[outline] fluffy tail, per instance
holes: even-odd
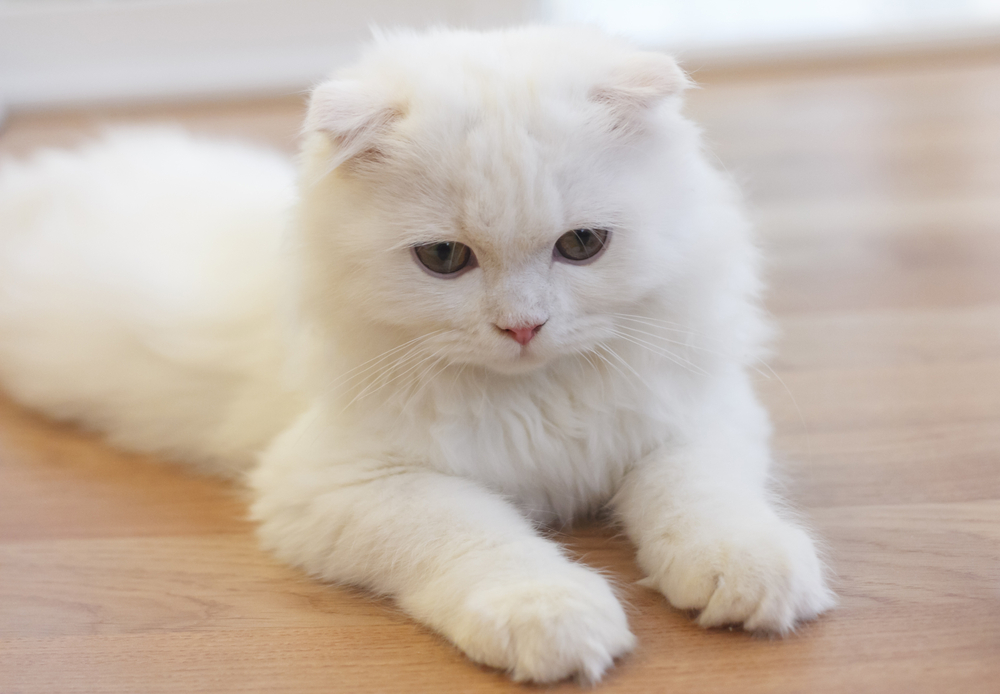
[[[237,474],[251,464],[257,451],[301,408],[297,396],[282,384],[282,335],[278,318],[280,258],[286,214],[294,199],[294,175],[290,163],[276,154],[236,144],[201,141],[173,129],[120,131],[75,152],[44,151],[25,163],[8,161],[0,165],[0,386],[15,399],[49,415],[106,433],[114,443],[131,450],[157,453],[195,463],[215,473]]]

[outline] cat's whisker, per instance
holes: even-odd
[[[345,372],[328,384],[328,388],[334,388],[344,382],[348,383],[378,367],[383,362],[391,356],[417,343],[427,340],[445,331],[442,329],[412,339],[377,356]],[[369,367],[359,372],[358,370],[366,366]]]
[[[444,358],[440,353],[435,352],[420,362],[427,365],[418,372],[414,372],[408,382],[401,390],[409,391],[415,387],[417,391],[413,391],[407,400],[407,404],[418,394],[429,381],[426,377]]]
[[[807,451],[811,456],[811,437],[810,432],[802,411],[792,391],[781,376],[763,359],[756,359],[763,367],[767,369],[770,373],[781,385],[790,398],[795,409],[802,428],[806,435]],[[768,375],[763,373],[761,370],[751,366],[758,373],[768,379]]]
[[[420,382],[415,391],[409,397],[399,413],[400,418],[404,414],[410,406],[420,395],[430,382],[434,380],[447,370],[449,364],[446,357],[441,355],[437,355],[427,368],[418,375],[413,383]],[[427,374],[439,367],[432,377],[427,378]]]
[[[718,341],[718,339],[706,335],[700,331],[689,328],[684,329],[675,327],[681,324],[670,321],[666,321],[649,317],[643,317],[630,314],[615,313],[610,315],[657,329],[686,334],[692,337],[697,337],[703,341]],[[714,350],[699,344],[684,342],[672,341],[665,337],[641,331],[631,326],[617,326],[622,329],[626,329],[656,337],[661,340],[666,341],[692,349],[722,356],[732,356],[721,350]],[[759,358],[754,358],[755,361],[763,361]]]
[[[605,343],[600,343],[594,353],[599,359],[617,372],[623,379],[628,380],[629,376],[604,354],[600,351],[602,350],[613,356],[631,371],[635,375],[637,384],[644,387],[648,387],[643,378],[619,355],[609,346]]]
[[[594,354],[605,364],[609,367],[614,369],[617,372],[624,378],[627,378],[626,374],[615,364],[609,360],[606,356],[595,350]]]
[[[670,321],[632,314],[614,313],[610,313],[611,316],[642,323],[656,327],[682,333],[694,335],[697,331],[692,330],[690,327],[676,322]]]
[[[618,338],[635,345],[653,354],[660,356],[685,370],[695,373],[705,375],[704,370],[685,359],[668,350],[659,348],[647,342],[639,340],[624,333],[616,334]]]
[[[688,350],[725,357],[729,356],[726,353],[708,348],[698,344],[694,344],[690,341],[681,341],[669,338],[659,334],[640,329],[630,325],[618,325],[617,330],[626,332],[633,336],[636,340],[648,346],[653,346],[636,335],[641,335],[652,338],[660,342],[681,347]],[[668,321],[663,321],[636,316],[629,314],[612,314],[618,317],[633,322],[642,324],[655,329],[684,334],[693,339],[698,334],[695,330],[671,327],[679,324]],[[660,347],[672,356],[685,362],[693,368],[700,368],[695,364],[670,348]]]
[[[626,341],[646,349],[652,353],[659,355],[675,364],[692,372],[702,375],[707,375],[706,371],[692,362],[671,351],[657,346],[649,342],[628,334],[624,332],[613,330],[612,334]]]
[[[576,362],[579,374],[581,378],[586,378],[587,372],[582,362],[585,361],[588,366],[600,375],[600,367],[592,361],[588,352],[580,352],[579,355],[580,359]],[[602,383],[602,394],[604,391],[604,386],[603,379],[601,379]],[[600,347],[599,343],[595,348],[595,350]]]
[[[671,327],[679,324],[668,321],[663,321],[652,318],[635,316],[630,314],[616,314],[611,315],[647,325],[647,326],[672,332],[684,333],[693,337],[698,336],[701,340],[712,339],[700,332],[690,329],[683,329]],[[667,342],[693,350],[724,357],[731,357],[735,355],[719,350],[714,350],[703,345],[681,342],[640,330],[631,326],[618,326],[619,329],[640,333]],[[752,364],[746,363],[748,367],[765,377],[770,377]],[[753,357],[754,361],[767,365],[760,357]]]
[[[639,373],[622,357],[613,349],[606,344],[602,344],[603,349],[620,362],[633,374],[640,383],[645,384],[645,381]]]
[[[364,391],[358,394],[356,400],[367,395],[367,391],[377,386],[377,390],[409,374],[425,362],[428,355],[427,349],[427,343],[432,338],[456,331],[441,329],[421,337],[420,342],[412,345],[408,351],[392,362],[373,378]],[[399,373],[400,368],[411,361],[411,365]],[[392,373],[396,374],[392,379],[386,380]],[[412,363],[413,359],[419,359],[417,363]],[[416,341],[410,341],[409,345]]]
[[[638,385],[648,389],[648,384],[613,350],[605,344],[601,343],[597,347],[606,351],[614,356],[620,361],[627,366],[636,374],[636,380]],[[629,376],[624,372],[613,362],[606,356],[596,349],[593,353],[604,363],[617,372],[623,379],[628,380]],[[602,394],[606,392],[606,383],[602,383]]]
[[[430,362],[426,368],[418,372],[414,369],[408,370],[412,375],[408,383],[400,390],[410,390],[414,386],[419,384],[417,391],[412,394],[405,405],[403,409],[407,408],[410,401],[416,397],[430,381],[437,377],[438,374],[427,380],[426,375],[432,371],[435,367],[443,361],[445,366],[437,373],[443,372],[448,367],[449,363],[446,356],[440,350],[436,350],[430,353],[418,363],[417,367]]]
[[[371,376],[369,380],[346,406],[348,407],[356,401],[365,397],[368,393],[374,389],[380,388],[384,385],[387,378],[394,373],[398,373],[399,369],[411,361],[420,357],[422,353],[421,346],[416,345],[402,355],[393,360]],[[342,384],[345,389],[358,379],[353,379]]]
[[[680,324],[649,317],[643,317],[632,314],[613,313],[613,316],[645,324],[651,327],[698,336],[702,339],[712,339],[697,331],[690,329],[683,329],[672,327]],[[642,333],[673,344],[682,345],[690,349],[725,357],[733,356],[725,352],[698,345],[673,341],[663,337],[643,332],[629,326],[617,326],[620,328]],[[764,359],[757,357],[752,357],[753,362],[761,364],[770,374],[751,363],[747,362],[744,364],[761,376],[770,379],[771,377],[780,378],[767,363]]]
[[[426,339],[434,333],[417,337],[382,353],[345,372],[329,384],[332,386],[347,378],[352,378],[363,374],[378,366],[382,362],[392,355],[404,350],[415,343]],[[368,367],[359,373],[355,373],[367,365]]]
[[[465,371],[467,364],[463,363],[455,371],[452,381],[452,391],[458,391],[458,381],[461,375]]]
[[[728,356],[722,352],[686,342],[670,339],[657,334],[642,330],[629,326],[620,326],[619,330],[627,331],[630,334],[647,336],[664,343],[681,347],[690,350],[724,357]]]
[[[626,330],[635,333],[653,337],[661,341],[684,347],[684,348],[721,356],[730,356],[720,350],[716,350],[688,341],[680,341],[665,337],[659,334],[641,330],[630,325],[618,326],[619,329]],[[694,331],[690,330],[682,331],[678,329],[667,328],[648,321],[641,321],[633,319],[628,319],[646,325],[650,327],[673,332],[682,332],[693,338],[699,334]]]
[[[394,376],[392,380],[380,386],[380,388],[393,383],[397,383],[397,390],[402,394],[408,392],[415,386],[421,382],[423,374],[427,372],[430,366],[438,357],[437,352],[425,350],[417,357],[415,361],[403,371]]]
[[[599,370],[599,366],[591,360],[590,355],[594,352],[581,352],[580,354],[581,358],[585,360],[590,367],[595,370]],[[595,348],[595,349],[603,347],[603,343],[599,343]]]
[[[335,387],[327,387],[330,394],[346,389],[353,383],[375,368],[390,355],[412,345],[404,354],[391,361],[379,371],[375,375],[371,382],[346,405],[341,412],[345,412],[357,401],[365,397],[366,393],[387,375],[419,353],[422,342],[443,331],[437,331],[409,341],[378,356],[351,370],[355,371],[359,368],[374,361],[376,363],[363,371],[355,374],[344,380],[343,375],[337,380],[343,381]],[[319,416],[318,410],[315,416]],[[316,437],[320,436],[317,432]]]
[[[762,357],[752,357],[754,363],[746,361],[745,366],[766,379],[776,378],[791,400],[803,429],[809,431],[804,416],[794,394],[786,383],[781,377]],[[678,323],[628,314],[615,313],[614,316],[652,327],[677,332],[683,332],[693,336],[697,335],[697,331],[674,328]],[[660,341],[713,355],[725,357],[732,356],[720,351],[697,345],[677,341],[629,326],[619,326],[620,329],[648,336]]]
[[[700,345],[674,340],[630,326],[617,326],[621,329],[648,336],[664,342],[684,347],[692,350],[723,357],[732,357],[733,355],[720,350],[716,350]],[[667,321],[659,321],[655,319],[649,319],[636,317],[629,314],[613,314],[613,315],[647,325],[651,327],[678,332],[684,332],[693,337],[700,334],[692,330],[682,330],[658,325],[658,323],[667,323],[671,325],[678,325]],[[750,363],[745,364],[763,377],[769,376]],[[758,357],[754,357],[753,360],[762,364],[769,369],[766,363]]]
[[[482,371],[483,377],[481,383],[482,393],[478,412],[481,415],[489,402],[488,393],[489,387],[488,383],[489,379],[489,371],[487,370]]]
[[[360,392],[345,406],[343,411],[347,410],[355,403],[380,391],[386,387],[411,373],[417,369],[433,356],[424,351],[415,348],[393,365],[393,367],[384,371]],[[398,372],[386,381],[384,377],[392,373],[396,368],[414,360],[418,361],[409,365],[402,372]]]

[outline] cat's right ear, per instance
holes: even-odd
[[[333,159],[329,164],[330,171],[353,159],[363,157],[376,158],[379,154],[379,139],[401,115],[401,110],[381,94],[375,93],[361,83],[347,80],[332,80],[320,85],[313,91],[303,129],[304,133],[321,132],[327,135],[336,147]]]
[[[673,58],[664,54],[653,52],[638,52],[632,54],[593,88],[590,95],[592,100],[608,108],[614,119],[616,129],[623,128],[630,131],[641,122],[644,113],[666,100],[680,96],[692,83]]]

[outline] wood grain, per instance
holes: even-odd
[[[690,112],[704,125],[722,164],[744,183],[770,261],[771,303],[783,335],[758,384],[774,415],[781,474],[789,495],[825,540],[842,603],[835,611],[780,641],[727,630],[702,631],[657,595],[637,586],[632,547],[613,531],[596,524],[557,534],[576,555],[616,576],[641,645],[600,687],[606,692],[1000,692],[1000,88],[1000,59],[991,51],[957,59],[854,63],[843,69],[714,70],[702,76],[706,87],[691,94]],[[438,637],[410,621],[389,603],[351,590],[318,584],[257,549],[240,490],[157,461],[116,452],[91,435],[51,423],[0,400],[0,692],[484,692],[517,690],[502,675],[471,664]],[[248,137],[292,151],[301,107],[299,98],[251,102],[14,115],[0,138],[0,153],[23,155],[41,146],[71,144],[111,123],[177,120],[202,133]],[[568,682],[551,690],[576,691]]]

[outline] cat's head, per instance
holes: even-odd
[[[489,33],[444,31],[379,37],[360,63],[314,90],[305,128],[300,223],[304,305],[310,320],[331,326],[335,339],[380,350],[407,343],[452,362],[473,364],[508,373],[526,372],[567,354],[585,352],[615,338],[617,315],[641,313],[643,302],[658,300],[683,273],[694,243],[691,220],[706,203],[703,182],[712,176],[702,160],[695,130],[679,114],[679,96],[688,81],[672,59],[656,53],[639,52],[594,30],[533,28]]]

